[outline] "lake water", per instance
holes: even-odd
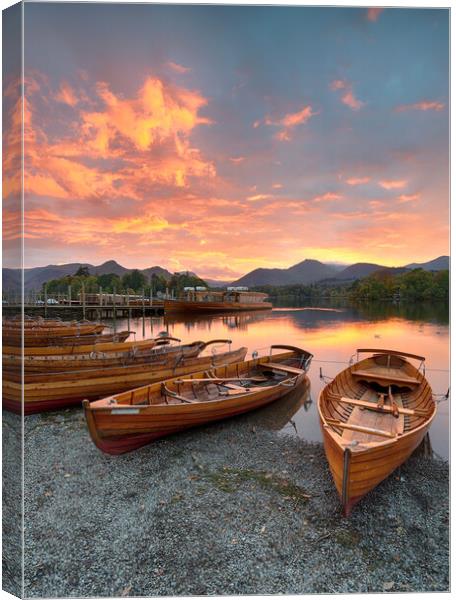
[[[321,441],[316,402],[319,393],[327,380],[346,367],[350,358],[358,348],[389,348],[426,356],[426,376],[435,394],[445,394],[449,387],[449,325],[448,306],[400,305],[370,305],[356,308],[334,303],[325,305],[282,307],[267,311],[229,315],[155,317],[116,321],[116,330],[131,328],[138,340],[156,335],[163,330],[185,342],[215,339],[232,339],[232,349],[241,346],[248,346],[248,358],[255,350],[261,355],[267,353],[271,344],[289,344],[311,351],[314,357],[309,373],[310,389],[304,389],[257,412],[258,421],[277,430],[311,441]],[[438,411],[430,431],[432,448],[440,457],[449,458],[449,400],[439,402]],[[217,351],[225,349],[220,346]]]

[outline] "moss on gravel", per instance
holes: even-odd
[[[310,497],[302,488],[285,478],[281,477],[276,474],[264,471],[259,471],[251,469],[240,469],[224,467],[215,471],[207,471],[201,476],[206,480],[210,482],[221,491],[228,493],[236,492],[241,486],[247,482],[256,484],[266,491],[272,491],[278,493],[286,498],[292,499],[299,503],[306,503]]]

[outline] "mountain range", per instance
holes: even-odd
[[[254,270],[233,282],[206,279],[207,283],[214,287],[223,287],[227,285],[246,286],[251,287],[269,285],[278,286],[296,284],[307,284],[319,282],[334,283],[348,282],[365,277],[377,271],[399,274],[415,268],[419,268],[436,271],[449,268],[449,256],[441,256],[430,261],[423,263],[413,263],[400,267],[388,267],[372,263],[357,263],[344,267],[340,265],[328,264],[315,260],[307,259],[286,269],[272,268],[258,268]],[[24,287],[26,291],[41,289],[44,282],[68,275],[72,275],[81,267],[87,267],[90,273],[95,275],[110,274],[123,275],[133,270],[124,267],[114,260],[111,260],[97,266],[86,263],[72,263],[61,265],[49,265],[24,269]],[[3,268],[2,272],[3,286],[4,291],[18,289],[20,283],[21,273],[20,269]],[[170,279],[173,274],[159,265],[140,270],[149,279],[154,274]]]
[[[388,272],[392,274],[398,274],[416,268],[421,268],[425,270],[440,270],[449,268],[449,256],[442,256],[428,262],[408,264],[402,267],[388,267],[372,263],[356,263],[341,269],[337,266],[323,263],[319,261],[307,259],[286,269],[270,269],[260,268],[254,270],[232,283],[233,285],[254,287],[252,286],[276,285],[309,284],[321,281],[329,282],[348,282],[368,276],[377,271]]]

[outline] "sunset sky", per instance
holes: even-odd
[[[113,258],[126,267],[162,266],[172,271],[191,269],[204,277],[231,280],[257,267],[287,267],[306,258],[347,263],[366,261],[394,265],[423,261],[448,253],[448,10],[407,9],[114,5],[25,4],[25,191],[26,267],[81,261],[97,264]],[[19,107],[13,100],[13,79],[6,86],[6,144]],[[6,209],[13,209],[18,181],[6,168]]]

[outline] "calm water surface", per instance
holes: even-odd
[[[258,422],[280,431],[311,441],[321,441],[316,404],[319,393],[327,380],[346,367],[356,348],[385,348],[420,354],[426,357],[426,376],[435,394],[445,394],[449,386],[449,329],[448,306],[372,306],[357,308],[333,305],[276,308],[271,311],[231,315],[154,317],[145,319],[117,320],[116,325],[117,330],[131,328],[138,340],[156,335],[163,330],[185,342],[223,338],[232,340],[232,348],[248,346],[248,358],[253,351],[266,355],[271,344],[288,344],[302,347],[315,355],[309,372],[310,388],[301,390],[257,412]],[[434,452],[448,459],[449,447],[449,400],[440,403],[436,417],[431,428],[431,442]],[[221,352],[228,347],[218,346],[215,351]]]

